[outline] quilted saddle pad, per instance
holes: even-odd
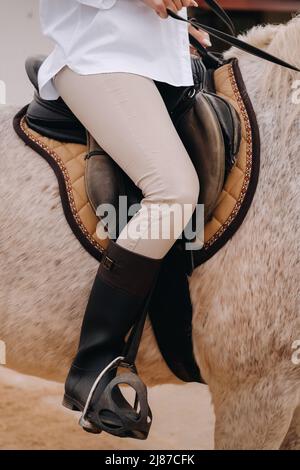
[[[199,240],[203,248],[194,251],[195,267],[203,263],[217,252],[235,232],[244,219],[253,197],[257,183],[259,170],[259,133],[255,115],[238,67],[236,60],[217,69],[214,76],[217,93],[231,103],[237,111],[241,119],[242,136],[240,148],[237,156],[236,163],[229,173],[210,221],[204,227],[204,240]],[[92,209],[87,197],[84,178],[86,146],[81,144],[61,142],[39,134],[28,126],[25,119],[27,105],[14,117],[14,128],[23,140],[45,158],[51,165],[58,177],[65,215],[74,233],[82,244],[96,259],[101,260],[101,255],[107,244],[107,239],[101,236],[100,230],[96,231],[99,220]]]

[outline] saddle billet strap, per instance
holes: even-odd
[[[214,0],[204,0],[204,1],[211,9],[221,20],[228,28],[231,32],[233,36],[236,36],[236,32],[235,27],[231,19],[220,5]]]
[[[198,29],[199,28],[207,32],[218,39],[225,43],[235,47],[253,55],[273,63],[281,66],[295,71],[300,72],[300,69],[295,66],[288,63],[272,55],[233,36],[226,33],[220,31],[212,27],[204,25],[193,19],[188,20],[178,15],[171,10],[167,9],[168,14],[172,17],[178,20],[186,22],[190,24]],[[197,45],[192,44],[198,49],[199,42],[195,40],[195,44],[198,43]],[[199,49],[201,51],[200,46]]]

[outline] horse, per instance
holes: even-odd
[[[216,419],[215,449],[300,449],[300,362],[295,347],[300,341],[299,301],[299,204],[300,196],[299,173],[299,134],[300,112],[297,74],[232,48],[224,56],[238,58],[245,83],[256,112],[261,135],[261,165],[259,183],[252,205],[242,226],[230,241],[212,258],[194,270],[189,280],[193,312],[193,345],[195,358],[210,391]],[[0,338],[6,345],[8,367],[23,373],[58,381],[64,380],[77,346],[82,317],[98,264],[82,247],[71,231],[64,217],[56,178],[46,162],[20,141],[12,128],[12,119],[18,110],[15,106],[3,105],[0,109],[0,216],[1,220],[0,249],[1,268],[0,275]],[[297,65],[300,55],[300,16],[296,16],[284,25],[256,26],[240,37],[246,41]],[[165,363],[158,349],[150,322],[147,319],[137,360],[140,376],[148,387],[162,384],[183,383],[175,377]]]

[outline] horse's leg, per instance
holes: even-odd
[[[294,413],[290,426],[282,444],[280,448],[282,450],[300,450],[300,406],[298,406]]]
[[[279,388],[271,381],[264,379],[255,384],[251,383],[232,388],[217,394],[219,396],[213,398],[215,409],[216,418],[215,437],[215,449],[237,449],[278,450],[280,447],[289,429],[295,407],[295,393],[292,397],[288,392],[284,394],[280,388],[284,388],[283,383]]]

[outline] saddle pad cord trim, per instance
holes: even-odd
[[[230,72],[230,78],[241,112],[246,122],[247,140],[247,157],[246,172],[241,193],[235,206],[228,219],[210,239],[206,241],[202,249],[192,252],[195,267],[201,265],[213,256],[231,239],[243,222],[252,202],[258,182],[260,165],[260,135],[256,116],[250,98],[247,93],[237,59],[233,59],[231,63]],[[241,96],[240,90],[244,91]]]

